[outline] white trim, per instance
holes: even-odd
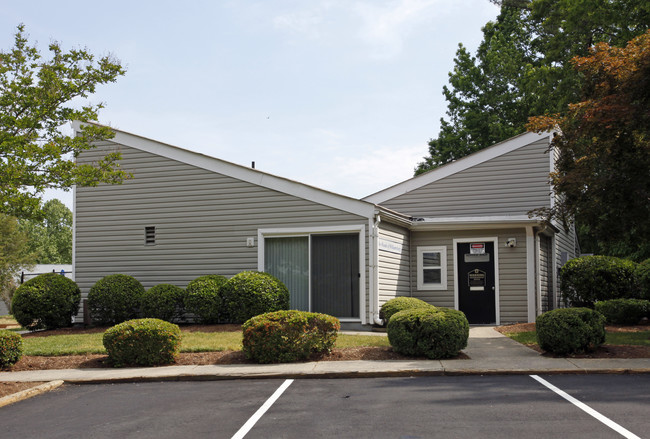
[[[535,322],[536,316],[536,311],[535,306],[536,302],[535,261],[535,239],[532,225],[531,226],[526,227],[526,259],[527,291],[527,308],[528,322],[530,323]]]
[[[501,325],[500,314],[500,302],[499,269],[499,253],[498,237],[470,237],[468,238],[457,238],[453,239],[454,279],[454,306],[457,311],[459,308],[459,291],[458,266],[457,259],[458,261],[457,246],[460,243],[475,242],[493,242],[494,252],[495,294],[495,313],[496,325]]]
[[[417,284],[417,289],[426,291],[441,290],[447,290],[447,246],[418,246],[416,249]],[[440,284],[425,284],[424,279],[423,272],[425,268],[423,265],[423,253],[440,253],[440,262],[441,280]]]
[[[375,210],[374,204],[341,195],[298,182],[202,154],[123,131],[111,128],[116,135],[109,141],[164,157],[254,184],[351,213],[368,218],[372,217]],[[75,120],[72,124],[75,131],[79,132],[82,124]]]
[[[483,149],[479,151],[410,179],[383,190],[370,195],[361,200],[378,204],[391,199],[439,180],[510,152],[528,145],[547,137],[551,137],[551,133],[547,132],[542,134],[534,133],[524,133],[499,143]]]
[[[76,213],[77,211],[76,204],[77,199],[76,194],[76,185],[73,185],[72,188],[73,199],[72,220],[73,218],[72,225],[72,270],[71,279],[76,282],[76,221]]]
[[[355,224],[351,225],[286,228],[280,228],[258,229],[258,271],[264,271],[265,266],[264,255],[264,237],[274,238],[285,237],[310,236],[315,234],[338,233],[358,233],[359,237],[359,314],[359,318],[341,318],[341,322],[360,322],[365,325],[367,321],[366,312],[366,300],[369,293],[366,290],[366,253],[365,249],[366,231],[366,226],[363,224]],[[309,272],[309,306],[311,310],[311,266]],[[311,257],[311,237],[309,240],[309,257]]]

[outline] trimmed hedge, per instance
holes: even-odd
[[[103,325],[116,324],[137,317],[141,298],[145,291],[144,287],[138,280],[131,276],[122,274],[113,274],[104,277],[96,282],[91,288],[88,295],[88,306],[93,322],[99,325]]]
[[[221,287],[227,282],[227,278],[220,275],[205,275],[195,279],[188,284],[185,291],[185,307],[187,311],[193,313],[197,321],[204,324],[214,324],[224,319],[224,312],[220,292]]]
[[[643,317],[650,316],[650,301],[637,299],[615,299],[611,300],[596,302],[595,306],[595,310],[605,316],[607,323],[626,325],[636,325]]]
[[[13,295],[11,308],[14,318],[25,328],[31,330],[67,327],[72,325],[72,318],[78,311],[81,295],[80,290],[75,282],[59,274],[47,273],[38,276],[29,280],[20,286]]]
[[[244,271],[231,278],[221,287],[220,292],[227,315],[227,320],[236,323],[242,323],[255,316],[274,311],[285,310],[289,309],[289,291],[281,281],[268,273],[248,271]]]
[[[243,323],[243,351],[247,358],[260,363],[281,363],[305,360],[313,353],[329,353],[336,340],[340,324],[339,320],[334,317],[324,314],[292,310],[272,312],[256,316]]]
[[[545,351],[560,355],[565,355],[592,350],[604,343],[606,334],[605,329],[605,317],[600,313],[588,308],[567,308],[549,311],[538,316],[536,320],[536,334],[539,346]]]
[[[641,299],[650,300],[650,258],[636,265],[635,274],[634,272],[639,292],[639,296]]]
[[[566,304],[573,306],[580,306],[593,307],[596,301],[600,301],[621,298],[638,298],[638,291],[635,276],[636,263],[628,260],[606,256],[583,256],[568,261],[560,270],[561,288]]]
[[[9,368],[21,359],[23,352],[23,346],[22,337],[18,334],[12,331],[6,330],[0,330],[0,368]]]
[[[135,319],[118,324],[106,330],[103,336],[103,344],[108,353],[109,359],[115,368],[126,365],[140,365],[149,366],[173,363],[177,356],[180,348],[181,334],[180,328],[176,325],[159,319]]]
[[[466,347],[469,334],[469,324],[464,314],[460,311],[444,308],[437,308],[432,306],[427,308],[412,308],[398,312],[391,317],[388,323],[387,330],[389,342],[395,351],[409,356],[425,356],[431,359],[437,359],[453,357]]]
[[[385,302],[381,307],[379,316],[384,322],[384,326],[386,326],[390,320],[391,317],[396,313],[407,309],[432,307],[433,306],[419,299],[412,297],[396,297]]]
[[[141,316],[145,318],[155,318],[171,322],[180,320],[184,313],[184,304],[185,292],[182,288],[169,284],[159,284],[145,291],[141,296],[140,309]]]

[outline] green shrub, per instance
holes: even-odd
[[[184,313],[184,305],[185,292],[182,288],[169,284],[159,284],[145,291],[141,296],[140,311],[142,317],[147,318],[155,318],[171,322],[180,320]]]
[[[626,325],[636,325],[644,317],[649,315],[650,311],[650,301],[637,299],[614,299],[611,300],[596,302],[595,306],[595,310],[605,316],[607,323]]]
[[[412,297],[396,297],[385,302],[381,307],[379,315],[384,322],[385,327],[394,313],[408,309],[417,308],[425,308],[434,306],[419,299]]]
[[[227,282],[227,278],[220,275],[206,275],[197,278],[189,283],[186,288],[185,303],[186,310],[194,314],[197,321],[204,324],[214,324],[224,319],[224,312],[220,292],[221,287]]]
[[[242,323],[255,316],[269,312],[289,309],[289,291],[282,282],[268,273],[245,271],[234,276],[223,285],[220,292],[227,314],[227,320],[237,323]]]
[[[88,306],[92,320],[99,325],[106,325],[119,323],[137,317],[141,297],[146,290],[138,280],[131,276],[122,274],[113,274],[104,277],[96,282],[91,288],[88,295]]]
[[[636,265],[635,276],[637,283],[639,291],[639,297],[646,300],[650,300],[650,258]]]
[[[180,328],[176,325],[159,319],[135,319],[118,324],[106,330],[103,336],[103,344],[108,353],[109,359],[115,367],[127,365],[141,365],[148,366],[173,363],[177,356],[180,348],[181,334]]]
[[[412,308],[398,312],[391,317],[388,323],[387,330],[389,342],[395,351],[409,356],[425,356],[432,359],[449,358],[457,355],[466,346],[469,335],[469,324],[464,314],[460,311],[443,308],[429,307],[427,308]]]
[[[560,273],[562,294],[566,303],[572,306],[580,306],[593,307],[596,301],[600,301],[621,298],[638,298],[638,292],[635,280],[635,269],[637,264],[632,261],[608,256],[585,256],[570,260],[562,267]]]
[[[75,282],[59,274],[48,273],[32,278],[17,288],[12,299],[12,311],[15,319],[25,328],[30,330],[45,329],[51,329],[72,326],[72,317],[77,314],[81,297],[80,290]]]
[[[329,315],[302,311],[291,310],[272,312],[256,316],[243,323],[243,351],[248,358],[260,363],[280,363],[297,361],[306,359],[313,353],[329,353],[335,342],[340,325],[339,320]]]
[[[536,335],[539,346],[545,351],[560,355],[564,355],[592,350],[604,343],[605,339],[605,317],[601,314],[588,308],[569,308],[553,310],[540,315],[536,320]]]
[[[0,330],[0,368],[6,368],[11,366],[20,360],[23,352],[23,348],[22,337],[17,333],[7,330]]]

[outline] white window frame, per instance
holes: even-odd
[[[417,246],[417,286],[418,290],[447,290],[447,246]],[[428,269],[440,269],[441,273],[441,281],[439,284],[425,283],[423,274],[425,269],[423,265],[423,253],[433,253],[440,253],[440,267],[428,267]]]

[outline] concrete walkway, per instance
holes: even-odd
[[[263,365],[245,364],[241,365],[171,366],[136,368],[99,369],[95,368],[10,372],[0,372],[0,381],[11,382],[25,382],[62,380],[69,383],[98,383],[128,381],[201,380],[256,378],[372,377],[387,376],[500,374],[595,373],[650,373],[650,359],[583,359],[547,358],[499,333],[491,327],[475,327],[470,329],[470,336],[467,348],[463,351],[471,359],[431,360],[355,361],[332,361]]]

